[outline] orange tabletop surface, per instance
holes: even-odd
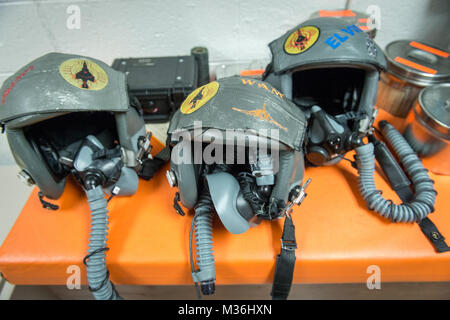
[[[293,216],[299,246],[294,277],[294,283],[326,283],[365,282],[369,276],[368,267],[374,264],[380,268],[382,281],[450,281],[450,252],[437,254],[417,224],[393,223],[368,210],[358,191],[356,170],[345,160],[333,167],[308,168],[304,176],[312,178],[307,197],[300,207],[295,208]],[[137,193],[131,197],[114,197],[109,205],[110,218],[107,259],[112,281],[117,284],[156,285],[168,285],[191,284],[188,242],[192,213],[184,217],[177,214],[173,208],[174,188],[170,188],[164,175],[168,165],[149,181],[141,180]],[[82,283],[88,283],[82,261],[87,251],[90,223],[90,216],[85,194],[71,178],[62,199],[55,202],[61,206],[59,211],[50,211],[42,208],[35,189],[0,249],[0,270],[5,278],[13,284],[65,284],[68,276],[67,270],[70,265],[78,265],[82,271]],[[265,222],[241,235],[229,234],[215,215],[214,230],[214,249],[218,284],[255,284],[272,282],[275,258],[280,250],[280,240],[283,221]],[[450,176],[431,175],[438,193],[435,210],[430,216],[444,236],[450,239]],[[399,203],[398,198],[378,172],[376,178],[377,187],[383,191],[383,195]]]

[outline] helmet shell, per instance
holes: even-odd
[[[235,76],[218,80],[197,89],[190,94],[183,103],[181,108],[174,114],[167,133],[172,134],[177,130],[194,130],[194,121],[200,121],[203,129],[234,130],[240,129],[262,136],[266,130],[268,139],[271,128],[279,131],[279,141],[291,148],[297,150],[301,150],[303,144],[306,122],[304,114],[280,92],[269,84],[258,80],[239,77]]]
[[[64,173],[55,174],[55,168],[51,165],[57,166],[59,153],[65,147],[69,148],[69,144],[62,146],[60,142],[57,149],[53,143],[57,137],[59,142],[69,137],[68,141],[74,145],[85,138],[89,133],[85,122],[78,117],[70,118],[71,113],[86,114],[84,120],[94,112],[105,112],[99,119],[102,128],[106,126],[109,130],[114,131],[113,136],[105,135],[106,142],[112,143],[115,135],[124,153],[130,155],[125,166],[130,167],[135,166],[135,155],[138,150],[138,138],[145,135],[145,123],[137,108],[130,107],[126,78],[124,74],[95,59],[77,55],[57,53],[49,53],[27,64],[4,82],[1,89],[2,99],[0,106],[0,122],[5,124],[8,142],[16,163],[31,179],[45,196],[56,200],[63,193],[66,180]],[[37,125],[46,132],[46,144],[43,148],[39,147],[40,136],[35,129]],[[43,153],[43,149],[52,154],[54,160],[51,164]],[[108,113],[108,120],[102,117]],[[70,124],[66,129],[64,124]]]
[[[379,46],[365,33],[355,25],[350,25],[344,20],[335,18],[323,17],[308,20],[285,33],[284,35],[270,43],[269,45],[273,58],[271,71],[278,74],[301,67],[328,64],[347,64],[366,65],[368,64],[380,69],[386,69],[386,61],[383,52]]]
[[[49,53],[27,64],[4,82],[1,89],[2,95],[2,102],[0,106],[0,122],[6,122],[16,119],[14,126],[19,128],[23,120],[26,126],[36,118],[38,122],[45,120],[46,116],[53,117],[54,113],[89,111],[127,111],[129,106],[125,75],[121,72],[115,70],[99,60],[77,55],[57,53]],[[87,81],[83,81],[83,65],[86,61],[87,67],[86,73],[93,77],[84,77]]]

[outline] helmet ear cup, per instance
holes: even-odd
[[[293,174],[296,168],[296,157],[294,152],[284,150],[280,150],[279,157],[279,167],[278,171],[276,175],[276,182],[272,190],[271,199],[275,199],[280,200],[287,201],[290,189],[290,186]]]
[[[63,166],[59,161],[59,156],[58,152],[51,142],[43,137],[29,137],[29,141],[31,146],[37,154],[41,157],[44,162],[48,167],[50,172],[57,182],[65,177],[67,173]]]
[[[126,150],[133,152],[137,152],[140,137],[145,137],[146,133],[145,127],[145,123],[143,118],[137,109],[133,108],[129,108],[126,112],[115,113],[116,126],[118,138],[119,138],[120,146]],[[134,166],[130,164],[130,165],[126,164],[129,166]]]
[[[41,153],[32,146],[29,139],[27,139],[22,129],[7,129],[7,138],[14,157],[17,164],[28,173],[41,191],[43,195],[51,199],[58,199],[61,195],[64,189],[65,183],[65,179],[63,178],[56,180],[50,169],[46,164]]]
[[[182,142],[175,145],[172,150],[171,157],[170,166],[175,175],[179,191],[180,196],[180,200],[183,205],[188,208],[193,208],[197,204],[198,196],[198,181],[199,171],[195,170],[192,157],[192,154],[183,154],[187,150],[183,147],[185,146]]]
[[[348,112],[356,110],[359,96],[358,89],[355,85],[351,85],[347,88],[346,88],[343,94],[342,101],[342,109],[344,112]]]

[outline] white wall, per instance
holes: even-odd
[[[273,1],[266,0],[228,1],[187,0],[183,1],[143,0],[75,0],[71,1],[53,0],[38,1],[0,0],[0,83],[24,64],[50,51],[83,54],[111,63],[115,57],[155,56],[189,54],[190,48],[196,45],[208,46],[211,63],[238,60],[269,59],[267,45],[270,41],[309,17],[311,13],[320,9],[336,9],[345,7],[345,0]],[[376,40],[383,47],[391,41],[402,38],[412,38],[426,41],[447,47],[449,43],[450,0],[352,0],[350,8],[364,12],[371,3],[381,8],[381,25]],[[67,15],[66,10],[71,3],[81,8],[81,30],[69,30],[66,26]],[[0,135],[0,165],[13,163],[5,137]]]

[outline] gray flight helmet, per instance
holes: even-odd
[[[386,70],[386,62],[384,54],[380,47],[365,33],[356,26],[336,18],[323,17],[308,20],[300,24],[269,44],[272,55],[272,61],[266,68],[263,79],[271,84],[286,95],[286,97],[305,110],[308,118],[309,108],[317,104],[325,111],[335,116],[350,112],[355,113],[357,119],[353,129],[365,132],[375,118],[374,108],[380,71]]]
[[[235,151],[241,146],[248,156],[251,146],[266,146],[271,152],[271,157],[279,156],[275,163],[277,168],[271,191],[271,199],[286,202],[293,187],[302,183],[304,170],[303,148],[306,126],[306,121],[303,111],[296,107],[277,89],[265,82],[235,76],[218,80],[197,89],[188,96],[178,111],[173,114],[168,131],[168,142],[172,149],[170,178],[171,184],[178,187],[181,203],[188,208],[194,208],[199,198],[199,189],[203,182],[208,188],[216,210],[225,227],[232,233],[241,233],[247,230],[255,213],[242,195],[242,191],[235,175],[225,171],[205,173],[205,180],[201,178],[206,161],[203,157],[203,149],[196,149],[195,144],[221,147],[223,151],[221,159],[215,159],[216,163],[208,163],[227,167],[231,171],[239,165]],[[234,159],[232,165],[226,160]],[[229,146],[234,146],[229,153]],[[259,177],[262,181],[265,177]]]
[[[101,61],[84,56],[58,53],[49,53],[27,64],[4,82],[1,89],[2,95],[2,102],[0,106],[0,121],[6,130],[7,139],[15,161],[22,170],[21,175],[27,182],[36,184],[44,196],[53,199],[59,198],[63,192],[68,171],[64,169],[62,157],[67,161],[73,160],[75,153],[87,136],[94,135],[105,146],[111,147],[119,143],[125,165],[122,171],[127,171],[124,176],[130,181],[136,181],[125,168],[133,168],[137,165],[136,156],[140,137],[146,137],[145,124],[138,107],[133,107],[133,103],[128,96],[126,78],[124,74],[113,69]],[[130,186],[129,190],[135,190],[135,186]]]

